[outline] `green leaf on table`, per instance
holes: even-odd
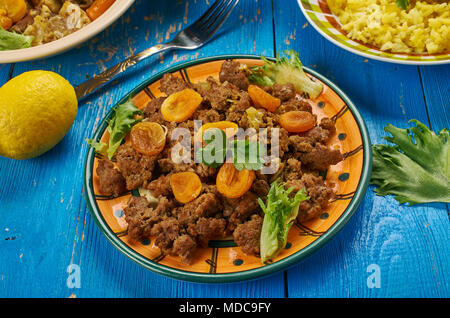
[[[275,257],[286,244],[289,231],[297,216],[300,203],[309,199],[305,189],[298,191],[295,195],[291,195],[293,188],[286,189],[284,183],[278,184],[278,181],[274,181],[271,185],[265,204],[261,198],[258,198],[258,202],[264,213],[264,217],[260,239],[260,254],[263,264]]]
[[[373,190],[380,196],[393,195],[397,202],[413,204],[433,202],[450,202],[450,141],[448,129],[442,129],[437,135],[422,123],[416,120],[410,120],[417,125],[407,129],[401,129],[390,124],[383,129],[393,136],[384,138],[394,145],[373,145],[373,168],[371,182],[377,187]]]

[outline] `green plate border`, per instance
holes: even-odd
[[[140,265],[156,273],[179,280],[201,283],[228,283],[255,279],[273,274],[286,269],[296,264],[320,248],[340,231],[353,215],[362,201],[369,184],[372,167],[372,155],[370,137],[363,119],[356,107],[346,95],[333,83],[318,73],[304,66],[305,71],[325,83],[337,93],[346,103],[353,115],[359,127],[362,139],[364,155],[361,176],[355,195],[342,215],[323,235],[301,250],[279,261],[259,268],[231,273],[220,273],[214,274],[193,272],[176,269],[149,260],[133,250],[120,240],[107,224],[100,212],[93,193],[92,176],[93,161],[95,153],[93,148],[89,148],[85,159],[83,181],[83,190],[90,213],[103,235],[122,253]],[[93,137],[95,140],[99,140],[107,126],[106,120],[110,118],[115,107],[141,91],[145,87],[159,79],[166,73],[172,73],[191,66],[219,60],[232,59],[260,59],[261,56],[234,54],[232,55],[221,55],[203,58],[175,65],[148,78],[127,94],[108,112],[97,129]],[[267,59],[274,60],[272,57]]]

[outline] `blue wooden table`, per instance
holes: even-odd
[[[157,275],[139,266],[116,250],[102,235],[89,214],[82,192],[83,165],[88,146],[84,139],[90,137],[102,118],[117,101],[141,81],[171,65],[213,55],[239,53],[273,56],[279,51],[290,48],[298,51],[304,64],[334,81],[356,104],[365,119],[373,143],[382,143],[383,128],[387,123],[406,128],[409,119],[415,118],[427,124],[435,131],[450,126],[450,65],[423,67],[398,65],[370,60],[350,53],[332,44],[319,35],[306,21],[295,0],[241,0],[216,38],[198,51],[169,53],[148,59],[115,83],[107,86],[80,106],[74,126],[61,143],[44,155],[33,160],[19,161],[0,158],[0,297],[281,297],[450,297],[449,207],[445,204],[430,204],[411,207],[400,205],[392,198],[376,197],[370,187],[357,212],[343,230],[323,248],[294,267],[269,277],[249,282],[230,284],[203,285],[178,281]],[[0,86],[12,77],[33,69],[52,70],[62,75],[75,85],[141,49],[168,40],[179,30],[196,20],[210,4],[211,0],[167,1],[137,0],[133,7],[120,19],[106,30],[86,43],[66,53],[47,59],[24,63],[0,65]],[[68,284],[68,278],[75,265],[79,269],[81,285]]]

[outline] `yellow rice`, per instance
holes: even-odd
[[[418,1],[414,4],[410,1],[411,5],[406,11],[397,7],[395,0],[328,0],[328,4],[332,12],[338,17],[343,29],[349,38],[377,47],[384,51],[403,53],[428,53],[432,54],[450,51],[450,6],[448,2],[440,3],[430,3]]]

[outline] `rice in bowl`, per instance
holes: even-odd
[[[338,17],[344,31],[349,38],[377,47],[381,50],[397,53],[423,53],[436,54],[450,51],[450,5],[446,2],[439,3],[432,1],[427,2],[423,1],[412,2],[407,10],[400,9],[396,4],[396,0],[327,0],[330,10]]]

